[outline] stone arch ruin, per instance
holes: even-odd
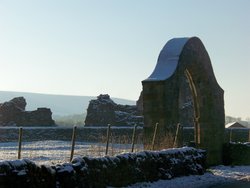
[[[224,92],[217,82],[213,70],[209,56],[205,48],[200,39],[196,37],[190,38],[175,38],[168,41],[161,51],[159,55],[157,64],[152,74],[147,79],[142,81],[143,89],[143,104],[144,126],[144,132],[145,138],[152,138],[154,125],[159,122],[158,131],[158,135],[165,137],[168,130],[168,127],[175,126],[189,116],[183,118],[182,112],[187,107],[193,107],[192,116],[195,133],[195,142],[197,147],[207,150],[207,163],[210,165],[222,163],[222,147],[224,140],[224,125],[225,121],[224,106]],[[185,84],[189,86],[187,91]],[[146,141],[144,145],[148,145]]]

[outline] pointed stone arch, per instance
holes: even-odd
[[[197,147],[207,150],[208,165],[219,164],[222,160],[222,147],[224,140],[224,125],[225,121],[224,106],[224,92],[217,82],[213,70],[209,56],[205,48],[200,39],[196,37],[191,38],[175,38],[168,41],[161,51],[158,58],[157,64],[152,74],[146,80],[142,81],[143,89],[143,103],[144,125],[144,130],[145,140],[152,136],[155,123],[159,123],[159,128],[158,132],[164,137],[169,127],[173,126],[180,122],[180,98],[181,83],[184,77],[188,80],[188,84],[190,88],[193,107],[193,114],[195,133],[195,141]]]

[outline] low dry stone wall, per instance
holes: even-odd
[[[51,140],[56,140],[71,141],[73,128],[71,127],[23,127],[22,142],[38,141]],[[107,127],[89,128],[91,127],[77,127],[76,132],[76,141],[83,142],[91,142],[106,143],[107,131]],[[133,128],[125,128],[111,127],[112,140],[118,143],[122,143],[118,140],[121,139],[125,141],[125,143],[132,143]],[[19,127],[0,127],[0,142],[17,142],[19,135]],[[142,143],[142,138],[143,130],[141,127],[137,127],[136,131],[137,143],[138,144]]]
[[[0,161],[0,188],[6,188],[16,187],[35,188],[69,188],[76,187],[80,188],[87,187],[102,187],[113,186],[117,187],[124,186],[138,182],[147,181],[155,181],[161,179],[171,179],[175,177],[196,174],[203,174],[205,169],[206,154],[204,150],[199,150],[188,147],[183,148],[163,150],[161,151],[145,151],[137,153],[131,153],[121,154],[114,157],[109,157],[109,156],[97,158],[84,157],[82,158],[75,158],[71,163],[59,164],[54,166],[38,165],[27,159],[11,161]]]
[[[224,145],[223,157],[223,161],[225,165],[250,165],[250,142],[243,143],[239,143],[231,142]]]

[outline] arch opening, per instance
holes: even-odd
[[[190,72],[186,69],[185,71],[185,75],[188,81],[192,97],[193,105],[193,116],[194,138],[195,144],[198,145],[200,144],[200,129],[199,120],[200,116],[199,105],[197,95],[197,91],[194,83]]]

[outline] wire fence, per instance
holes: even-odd
[[[48,162],[56,163],[61,162],[70,162],[74,157],[83,156],[87,156],[98,157],[107,155],[111,156],[126,152],[136,152],[145,150],[144,145],[143,128],[136,125],[133,127],[114,127],[110,125],[106,127],[95,127],[83,128],[74,126],[73,128],[53,127],[32,127],[0,128],[0,151],[1,149],[0,160],[10,160],[26,158],[43,163]],[[154,150],[156,145],[158,150],[161,143],[162,148],[168,148],[182,146],[186,145],[194,140],[194,128],[184,128],[179,124],[176,126],[174,135],[166,135],[163,139],[158,138],[163,135],[159,133],[158,126],[157,122],[153,130],[153,134],[150,143],[150,147],[146,149]],[[226,129],[225,134],[225,142],[250,142],[250,129]],[[181,139],[181,144],[177,141]]]
[[[248,128],[227,128],[225,132],[225,142],[250,142],[250,129]]]
[[[64,162],[70,161],[77,156],[92,156],[96,157],[108,155],[112,156],[124,152],[136,152],[144,150],[143,145],[143,141],[142,128],[137,126],[131,127],[114,127],[110,126],[106,127],[92,127],[86,128],[73,126],[73,128],[57,127],[30,127],[0,128],[0,151],[1,149],[0,158],[2,160],[10,160],[26,158],[37,161],[49,161]]]

